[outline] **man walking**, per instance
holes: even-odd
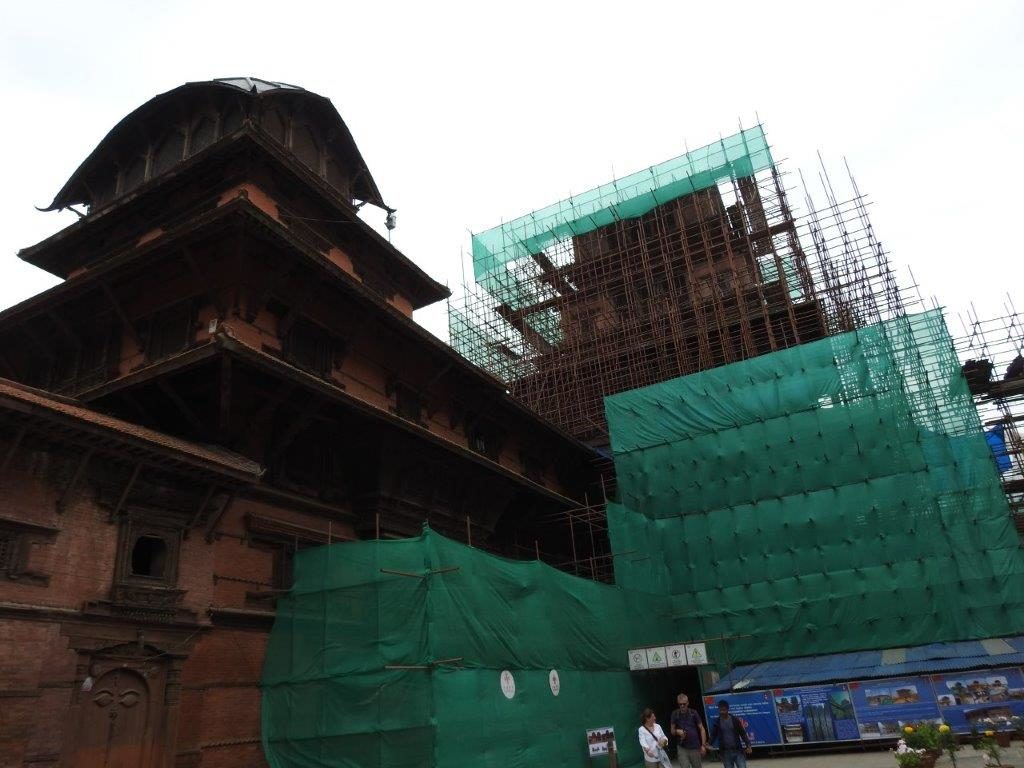
[[[702,757],[706,752],[708,741],[706,731],[700,716],[696,711],[689,708],[687,695],[681,692],[677,697],[678,708],[671,714],[670,723],[670,733],[679,739],[678,746],[678,760],[679,768],[702,768]]]
[[[721,750],[724,768],[747,768],[746,756],[752,753],[750,740],[741,721],[730,715],[728,702],[723,700],[718,703],[719,717],[712,727],[710,742]]]

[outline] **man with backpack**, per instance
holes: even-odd
[[[688,697],[684,692],[677,695],[678,708],[672,712],[670,720],[670,732],[679,739],[678,748],[678,762],[680,768],[702,768],[702,757],[706,752],[708,740],[706,731],[699,714],[688,706]]]
[[[710,741],[720,749],[724,768],[746,768],[746,756],[752,753],[751,742],[742,722],[737,718],[730,715],[728,702],[724,700],[718,702],[719,717],[712,727]]]

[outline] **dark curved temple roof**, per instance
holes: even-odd
[[[167,117],[184,113],[189,104],[202,103],[220,94],[233,92],[247,103],[246,112],[252,116],[265,102],[286,103],[293,107],[300,107],[328,127],[332,145],[347,158],[356,175],[351,192],[354,198],[388,209],[350,132],[340,115],[329,99],[295,85],[249,77],[237,77],[187,83],[153,98],[130,113],[114,126],[68,180],[45,210],[63,209],[76,204],[93,205],[97,203],[95,193],[88,182],[91,175],[115,160],[125,144],[137,141],[139,137],[163,130]]]

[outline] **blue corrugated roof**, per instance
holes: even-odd
[[[883,663],[883,650],[794,658],[738,667],[707,692],[712,693],[823,683],[834,681],[853,681],[874,678],[894,677],[979,668],[1024,665],[1024,635],[999,639],[999,644],[1005,644],[1012,652],[990,653],[983,643],[992,645],[992,641],[970,641],[932,644],[901,649],[902,653],[888,653],[889,658],[902,656],[905,660],[898,663]]]

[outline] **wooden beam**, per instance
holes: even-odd
[[[233,504],[237,496],[237,492],[233,492],[220,508],[212,517],[207,527],[205,536],[207,543],[214,542],[215,534],[220,522]]]
[[[512,310],[507,305],[501,304],[494,310],[497,314],[522,333],[524,337],[544,354],[548,354],[556,350],[543,336],[529,325],[523,317],[519,316]]]
[[[531,258],[540,266],[544,274],[541,279],[551,285],[555,290],[564,295],[573,295],[577,292],[544,252],[531,254]]]
[[[117,299],[110,287],[106,282],[102,282],[101,287],[107,299],[134,341],[140,352],[145,352],[145,346],[141,336]]]
[[[209,301],[213,304],[220,320],[224,320],[227,316],[227,308],[216,290],[210,283],[208,279],[200,269],[190,249],[185,248],[183,252],[185,262],[193,276],[201,287],[203,288]]]
[[[226,444],[230,434],[231,414],[232,373],[231,356],[224,353],[221,358],[219,389],[219,413],[217,433],[219,443]]]
[[[66,510],[75,491],[80,481],[86,470],[94,452],[91,448],[83,454],[79,462],[71,479],[58,500],[56,506],[57,512],[61,514]]]
[[[55,359],[55,355],[47,349],[39,337],[31,327],[28,320],[24,320],[19,326],[22,330],[32,346],[32,350],[46,358],[47,360],[52,361]]]
[[[334,519],[345,518],[355,518],[355,514],[350,508],[333,505],[314,498],[287,491],[267,485],[258,485],[248,487],[241,492],[242,498],[283,502],[290,506],[296,506],[326,514]],[[340,538],[339,534],[335,534],[335,538]]]
[[[198,523],[209,504],[216,490],[216,486],[211,484],[207,489],[200,504],[184,532],[185,538],[188,538],[191,529],[195,527]]]
[[[159,377],[156,381],[158,387],[174,404],[195,432],[200,435],[207,434],[208,430],[206,426],[182,398],[176,393],[167,380]]]
[[[307,428],[322,405],[322,401],[315,399],[310,399],[297,418],[292,421],[281,437],[277,441],[267,461],[268,467],[273,475],[279,469],[278,464],[297,437]]]
[[[131,475],[109,517],[109,521],[112,522],[117,518],[130,493],[134,486],[142,467],[142,462],[137,462],[134,467]]]
[[[242,304],[242,295],[244,288],[240,277],[246,274],[245,265],[245,251],[244,246],[246,231],[246,219],[243,218],[241,224],[238,228],[238,234],[234,256],[234,268],[233,273],[236,277],[236,289],[234,292],[234,297],[233,308],[236,315],[240,313]]]
[[[136,389],[156,378],[164,377],[193,368],[219,354],[220,350],[217,343],[207,342],[183,352],[175,354],[167,358],[147,364],[140,369],[106,383],[79,393],[78,397],[88,402],[131,388]]]
[[[47,311],[46,315],[70,343],[73,347],[80,348],[82,344],[80,337],[68,326],[55,310]]]
[[[267,399],[247,421],[240,431],[234,435],[231,441],[232,446],[237,447],[244,444],[254,429],[258,428],[288,397],[296,388],[296,383],[289,381],[285,381],[273,396]]]
[[[252,303],[246,310],[246,318],[251,321],[255,319],[259,313],[266,305],[275,291],[280,289],[288,277],[296,271],[297,267],[294,262],[285,260],[274,273],[263,289],[256,297]]]

